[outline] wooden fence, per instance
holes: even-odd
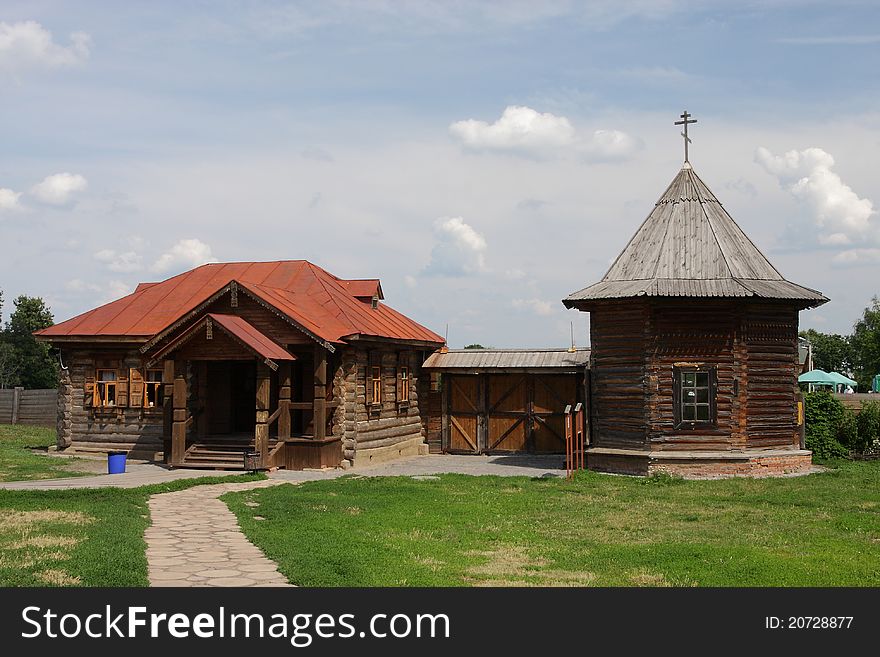
[[[0,389],[0,424],[19,424],[52,427],[56,425],[58,394],[57,389],[27,390],[20,388],[13,389]]]

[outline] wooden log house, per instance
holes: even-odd
[[[797,397],[799,311],[829,301],[819,292],[787,281],[748,238],[687,161],[602,280],[563,299],[565,306],[590,313],[591,352],[590,437],[587,464],[593,470],[645,475],[657,470],[686,475],[755,475],[807,471],[811,454],[799,445]]]
[[[116,448],[148,458],[163,458],[174,467],[243,468],[245,451],[256,453],[256,467],[305,468],[357,464],[426,451],[418,395],[422,361],[444,342],[443,338],[386,305],[379,280],[343,280],[306,261],[208,264],[158,283],[143,283],[130,295],[39,332],[37,337],[59,348],[64,366],[59,400],[58,447],[99,453]]]

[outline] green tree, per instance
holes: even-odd
[[[876,374],[880,374],[880,298],[875,296],[872,300],[872,304],[864,310],[862,318],[856,322],[853,333],[850,339],[851,343],[855,377],[861,389],[869,389],[873,378]]]
[[[0,340],[0,389],[7,388],[11,388],[19,384],[18,371],[18,363],[17,352],[11,344]]]
[[[853,368],[852,347],[849,338],[838,334],[827,334],[812,329],[800,332],[800,336],[810,341],[812,345],[814,367],[830,372],[835,371],[848,374]]]
[[[41,298],[22,295],[13,301],[15,309],[11,314],[2,335],[2,342],[12,346],[19,385],[32,389],[58,387],[58,369],[54,356],[47,344],[38,342],[32,332],[51,326],[54,322],[52,312]]]
[[[465,346],[464,349],[485,349],[487,348],[478,343],[474,343]]]

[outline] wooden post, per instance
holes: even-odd
[[[265,469],[268,465],[268,424],[270,400],[270,368],[263,362],[258,362],[256,376],[256,413],[255,436],[255,451],[259,453],[259,466]]]
[[[25,388],[21,387],[14,387],[13,392],[12,411],[11,424],[16,425],[18,422],[22,394]]]
[[[196,429],[197,435],[200,440],[205,438],[208,432],[208,424],[209,420],[208,413],[208,361],[198,361],[197,376],[198,386],[197,390],[199,414],[196,423]]]
[[[320,440],[326,438],[326,392],[327,370],[327,350],[317,344],[314,351],[314,363],[315,367],[314,376],[314,395],[313,406],[314,422],[314,438]]]
[[[278,419],[278,439],[289,439],[291,436],[291,417],[290,413],[291,387],[291,362],[280,362],[279,371],[279,405],[280,413]]]
[[[176,466],[182,465],[186,452],[187,412],[187,396],[186,365],[184,360],[174,360],[173,365],[174,369],[173,392],[173,418],[171,444],[171,465]]]
[[[163,427],[163,445],[164,459],[166,463],[171,463],[171,457],[172,434],[173,418],[173,394],[174,372],[174,364],[173,360],[165,360],[163,363],[163,383],[161,391],[162,395]]]

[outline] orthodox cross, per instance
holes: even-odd
[[[676,121],[675,125],[684,125],[684,131],[680,135],[684,138],[685,154],[684,162],[688,163],[689,161],[688,144],[692,141],[688,136],[688,125],[698,122],[696,119],[690,119],[691,115],[685,110],[681,116],[682,121]]]

